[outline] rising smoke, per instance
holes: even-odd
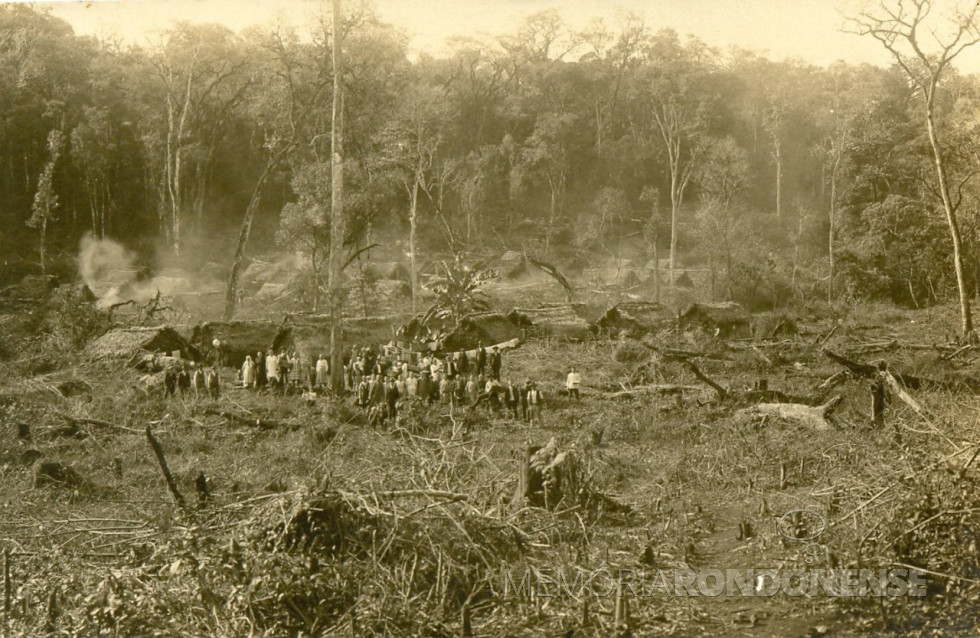
[[[110,239],[99,239],[87,233],[81,240],[78,258],[79,272],[86,284],[98,298],[98,307],[104,308],[131,300],[138,304],[145,304],[158,293],[167,296],[193,291],[196,287],[184,271],[172,271],[151,275],[149,270],[138,265],[138,256],[121,244]]]

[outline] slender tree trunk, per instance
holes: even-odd
[[[40,224],[39,241],[39,255],[42,275],[46,275],[46,234],[48,215],[50,215],[49,209],[45,214],[45,215]]]
[[[317,249],[315,244],[311,251],[312,292],[312,311],[317,312],[318,308],[319,286],[319,276],[317,260]]]
[[[260,202],[264,188],[273,171],[287,150],[283,149],[275,153],[268,161],[254,188],[243,219],[238,242],[226,291],[224,320],[231,320],[234,316],[237,306],[240,276],[243,269],[246,250],[254,216]]]
[[[675,278],[674,273],[676,266],[676,257],[678,230],[678,221],[680,202],[678,166],[676,161],[671,161],[671,231],[669,261],[669,268],[670,284],[673,285]]]
[[[957,283],[961,315],[961,332],[963,337],[968,336],[973,330],[970,304],[963,267],[962,248],[962,240],[955,208],[950,194],[944,159],[935,129],[933,109],[931,96],[926,108],[926,116],[928,135],[934,156],[941,197],[952,240],[953,247],[954,267]]]
[[[783,168],[782,161],[781,144],[777,141],[774,152],[776,164],[776,217],[777,221],[782,220],[782,176]]]
[[[417,209],[419,182],[421,178],[422,164],[422,160],[420,155],[414,176],[412,187],[409,193],[410,199],[410,213],[409,217],[410,225],[410,234],[409,241],[410,259],[412,302],[411,308],[413,315],[417,312],[418,286],[417,255],[416,237],[417,229]]]
[[[331,363],[331,382],[333,393],[340,395],[343,391],[344,378],[343,371],[343,317],[341,277],[343,265],[342,253],[345,228],[343,192],[343,172],[344,166],[343,143],[343,112],[341,36],[341,0],[332,0],[332,39],[333,93],[331,131],[331,176],[332,180],[329,267],[330,331]]]
[[[829,224],[828,239],[829,261],[828,294],[828,303],[832,303],[834,298],[835,255],[836,208],[837,200],[837,176],[840,160],[839,149],[838,154],[835,160],[831,175]]]

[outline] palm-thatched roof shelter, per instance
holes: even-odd
[[[138,355],[147,354],[163,354],[170,355],[178,351],[180,357],[190,359],[198,358],[196,353],[176,330],[168,326],[156,327],[130,327],[113,329],[87,345],[85,355],[92,359],[128,360]]]
[[[227,365],[235,367],[241,366],[247,355],[255,356],[258,351],[264,352],[271,347],[279,329],[279,324],[271,321],[234,321],[230,322],[207,322],[194,327],[190,343],[203,352],[209,352],[213,349],[212,344],[215,338],[221,341],[223,353],[223,362]]]
[[[314,356],[321,354],[327,355],[330,351],[330,316],[317,314],[292,314],[286,316],[276,332],[271,342],[275,349],[293,350],[298,353]],[[349,318],[343,320],[343,343],[346,350],[367,345],[386,345],[394,341],[396,328],[407,319],[403,316],[373,317]]]
[[[596,328],[598,333],[612,336],[625,335],[636,337],[661,330],[676,324],[676,315],[667,307],[660,303],[645,301],[628,301],[619,303],[609,308],[595,323]]]
[[[547,304],[534,308],[515,308],[507,317],[522,330],[523,336],[528,337],[554,338],[567,341],[583,341],[592,335],[591,324],[587,317],[587,309],[585,304]]]
[[[699,327],[721,337],[734,337],[739,338],[752,336],[751,321],[751,315],[737,303],[730,302],[722,303],[693,303],[679,316],[678,323],[681,328]]]
[[[470,314],[462,319],[458,328],[450,332],[442,341],[442,349],[449,351],[457,351],[475,349],[481,344],[488,346],[521,338],[524,332],[511,316],[493,312]]]

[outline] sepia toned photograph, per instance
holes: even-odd
[[[156,636],[282,638],[970,637],[980,635],[980,338],[973,314],[980,306],[980,1],[946,0],[0,0],[0,638]]]

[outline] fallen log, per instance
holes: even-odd
[[[656,384],[635,387],[613,392],[595,391],[595,397],[602,399],[625,399],[646,394],[681,394],[686,391],[696,391],[700,389],[698,386],[693,386],[673,384]]]
[[[895,372],[891,372],[894,379],[907,389],[915,390],[927,388],[960,392],[967,390],[975,394],[980,394],[980,379],[965,376],[946,379],[931,379]],[[882,368],[878,366],[857,362],[824,348],[824,355],[847,368],[859,376],[872,380],[877,379]]]
[[[825,356],[847,368],[854,373],[862,377],[869,379],[875,379],[878,375],[879,367],[874,365],[860,363],[847,358],[827,349],[823,349]],[[912,389],[918,389],[922,384],[922,380],[915,376],[896,373],[893,376],[906,387]]]
[[[121,425],[102,420],[85,417],[76,417],[63,413],[57,415],[72,425],[77,425],[84,424],[112,428],[134,433],[142,433],[142,430]]]
[[[287,428],[291,426],[279,421],[264,419],[246,414],[240,413],[208,407],[204,412],[206,415],[219,416],[230,422],[251,427],[257,427],[261,429],[272,429]]]
[[[842,396],[836,396],[825,404],[818,406],[811,406],[795,403],[762,403],[750,406],[739,411],[737,415],[744,418],[752,419],[761,417],[766,418],[775,418],[796,423],[814,430],[828,430],[834,427],[828,418],[842,400]]]
[[[705,375],[693,362],[687,361],[687,366],[698,379],[713,389],[718,395],[720,401],[725,401],[732,397],[729,390],[723,387]]]
[[[725,388],[705,375],[696,365],[688,360],[687,366],[697,378],[713,389],[719,395],[719,400],[723,402],[728,401],[747,403],[775,402],[780,403],[798,403],[806,405],[810,405],[816,401],[809,398],[789,395],[778,390],[762,389],[751,390],[744,392],[735,392]]]

